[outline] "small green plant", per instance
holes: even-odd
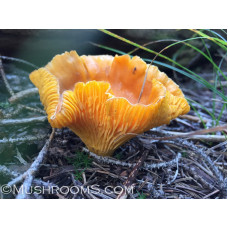
[[[71,159],[69,159],[69,162],[72,163],[75,169],[75,178],[79,180],[82,180],[82,174],[85,170],[91,166],[92,160],[92,159],[87,156],[89,155],[82,153],[84,152],[78,151],[76,151],[76,155],[75,158]]]
[[[121,160],[123,157],[124,156],[120,153],[119,153],[114,156],[114,157],[119,160]]]
[[[146,195],[142,192],[138,192],[138,196],[137,199],[146,199]]]
[[[182,151],[184,152],[181,152],[182,157],[187,158],[188,157],[188,153],[186,151]]]
[[[4,109],[9,108],[11,104],[7,101],[5,102],[0,102],[0,108]]]

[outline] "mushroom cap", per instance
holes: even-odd
[[[74,51],[70,51],[56,56],[44,67],[34,71],[30,74],[30,78],[39,91],[40,97],[48,116],[48,120],[53,128],[69,127],[76,134],[77,134],[86,145],[90,151],[103,156],[111,156],[116,149],[131,138],[152,128],[168,123],[173,119],[188,112],[190,108],[179,86],[174,82],[164,73],[160,72],[156,66],[150,66],[145,85],[140,101],[138,103],[138,98],[141,90],[148,65],[140,58],[136,56],[131,59],[129,55],[117,56],[102,55],[94,56],[80,56]]]

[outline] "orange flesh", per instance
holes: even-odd
[[[130,103],[135,104],[138,102],[139,95],[142,88],[143,83],[146,72],[147,66],[145,62],[138,57],[133,57],[131,60],[128,55],[112,57],[113,56],[85,56],[79,57],[75,52],[68,53],[63,55],[65,56],[58,55],[45,67],[49,72],[57,77],[59,82],[59,93],[61,94],[68,89],[73,91],[74,87],[77,82],[85,82],[93,80],[109,82],[112,90],[115,97],[122,97],[127,99]],[[145,86],[139,103],[146,105],[156,102],[163,94],[163,90],[153,90],[157,92],[151,93],[152,89],[152,84],[151,80],[146,80]]]
[[[52,61],[45,67],[35,71],[30,74],[30,78],[35,85],[39,90],[41,100],[48,115],[48,119],[51,125],[56,128],[68,127],[78,135],[91,151],[104,156],[111,155],[115,149],[128,140],[138,134],[160,125],[169,123],[170,120],[189,111],[189,106],[178,86],[155,66],[150,67],[148,73],[144,89],[139,104],[138,100],[148,65],[138,57],[131,58],[127,55],[114,57],[106,55],[100,56],[78,56],[74,50],[54,57]]]

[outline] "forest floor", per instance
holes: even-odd
[[[32,158],[26,170],[20,174],[4,169],[12,176],[8,186],[16,186],[20,187],[23,182],[23,188],[33,188],[32,194],[21,193],[10,196],[20,198],[66,198],[70,199],[88,198],[111,199],[119,198],[148,199],[198,199],[207,198],[220,199],[227,198],[227,151],[226,130],[227,116],[226,109],[221,112],[224,106],[222,101],[218,98],[211,99],[213,93],[206,88],[197,88],[196,84],[187,81],[182,83],[182,87],[185,96],[199,103],[192,103],[193,108],[188,114],[171,121],[171,123],[151,130],[134,138],[116,150],[113,157],[100,157],[89,152],[81,140],[67,128],[55,130],[39,154]],[[209,112],[220,118],[217,122],[208,114]],[[34,189],[38,186],[43,188],[42,193]],[[42,138],[49,138],[45,134]]]

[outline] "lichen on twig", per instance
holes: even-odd
[[[47,120],[47,117],[45,116],[42,116],[38,117],[27,118],[19,119],[1,119],[0,122],[0,126],[9,126],[19,124],[27,124],[36,123],[43,122]]]
[[[38,89],[36,88],[29,88],[31,89],[27,89],[19,92],[15,94],[8,99],[10,103],[15,103],[21,100],[22,99],[26,98],[35,94],[38,94]]]
[[[31,142],[43,140],[46,136],[44,135],[39,135],[35,136],[28,136],[16,138],[8,138],[8,139],[6,138],[0,139],[0,144],[9,144],[20,143]]]
[[[133,168],[138,163],[131,163],[125,162],[108,157],[105,157],[99,156],[91,152],[86,148],[83,148],[83,151],[87,153],[91,156],[98,160],[98,161],[109,164],[117,165],[125,167]],[[163,162],[154,164],[149,164],[144,162],[144,163],[141,167],[141,169],[149,170],[165,168],[166,167],[171,167],[176,165],[177,161],[181,156],[181,154],[178,154],[176,158],[172,160],[167,162]]]
[[[21,187],[20,190],[20,191],[16,198],[20,199],[27,198],[27,196],[26,192],[29,192],[29,190],[32,184],[34,177],[40,166],[44,158],[48,151],[48,149],[53,138],[54,137],[55,129],[52,129],[52,132],[49,138],[42,149],[39,153],[37,157],[28,170],[23,174],[19,176],[13,180],[8,183],[9,186],[12,186],[17,184],[23,181],[24,180],[22,189]]]
[[[7,90],[11,96],[14,96],[14,92],[10,86],[10,85],[6,77],[3,66],[2,62],[2,58],[0,54],[0,73],[2,77],[4,83]]]

